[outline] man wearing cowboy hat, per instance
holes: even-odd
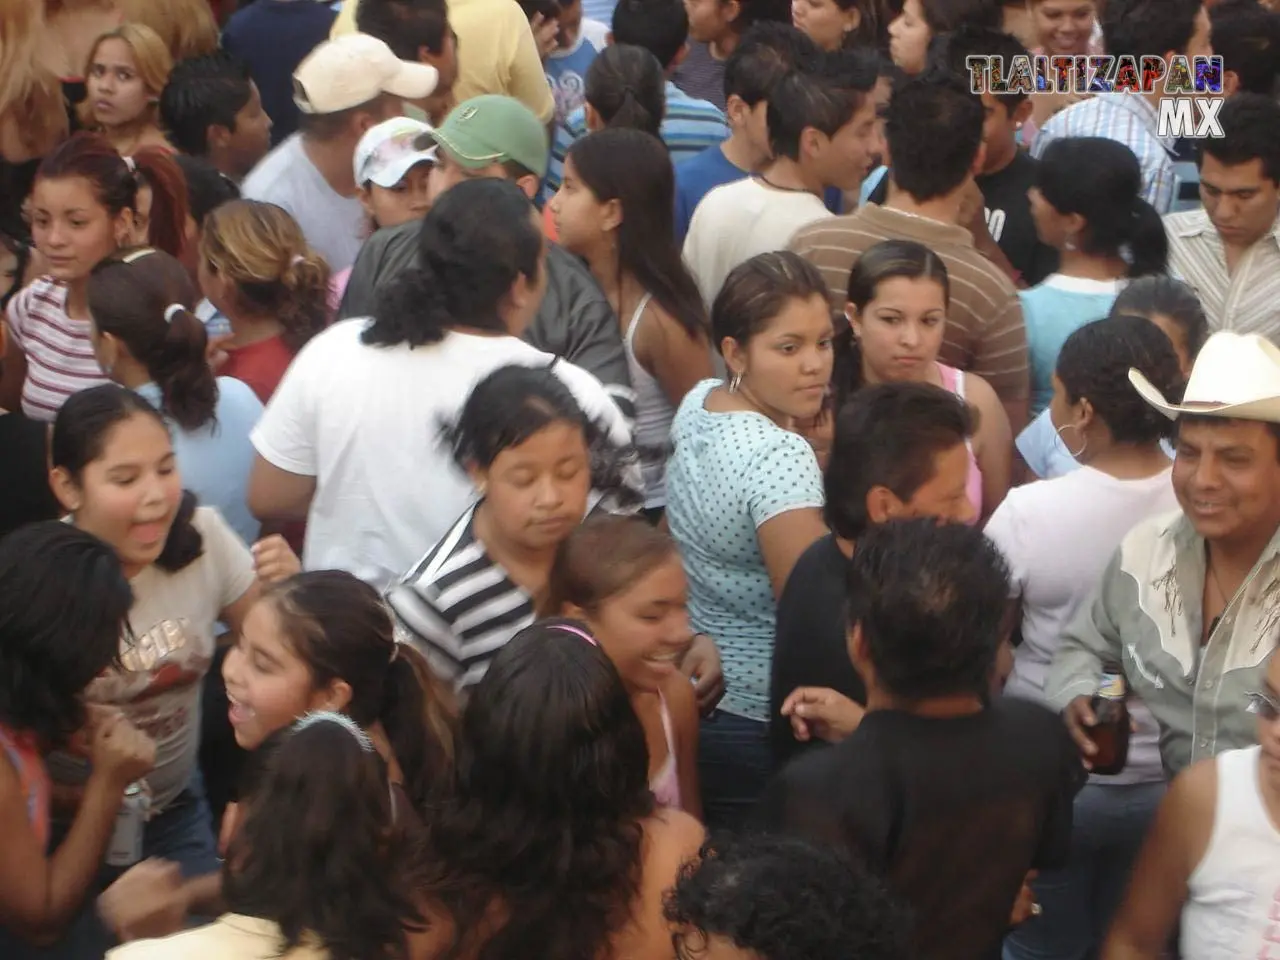
[[[1130,689],[1146,703],[1160,724],[1162,760],[1170,776],[1197,760],[1256,743],[1255,721],[1248,713],[1249,694],[1263,689],[1264,663],[1280,638],[1280,350],[1261,336],[1219,332],[1208,341],[1198,357],[1181,404],[1164,397],[1135,369],[1129,380],[1147,402],[1178,424],[1172,480],[1181,511],[1141,522],[1128,533],[1106,569],[1096,596],[1065,632],[1045,687],[1049,701],[1060,709],[1086,760],[1097,751],[1086,732],[1094,722],[1089,699],[1098,689],[1104,664],[1120,663]]]

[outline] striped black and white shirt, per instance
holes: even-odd
[[[533,599],[509,578],[505,570],[491,558],[474,533],[475,506],[468,508],[439,542],[386,595],[396,623],[397,640],[409,643],[425,655],[436,674],[460,691],[472,686],[482,678],[492,658],[516,633],[536,620]]]

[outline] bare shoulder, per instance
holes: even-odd
[[[1218,758],[1209,758],[1195,763],[1178,774],[1172,782],[1164,800],[1164,805],[1170,813],[1180,817],[1203,819],[1211,822],[1216,807],[1218,786]]]
[[[648,848],[647,853],[648,864],[656,871],[673,875],[683,863],[696,855],[706,836],[705,828],[696,818],[680,810],[669,808],[661,808],[645,823],[645,834]]]

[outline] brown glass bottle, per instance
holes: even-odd
[[[1092,697],[1090,705],[1097,723],[1087,731],[1098,751],[1092,759],[1092,772],[1101,775],[1114,775],[1120,773],[1126,765],[1131,728],[1130,716],[1127,705],[1128,688],[1122,669],[1118,664],[1111,663],[1104,666],[1104,671],[1098,692]]]

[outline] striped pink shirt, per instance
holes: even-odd
[[[67,290],[45,276],[35,281],[16,295],[7,307],[7,322],[13,343],[25,353],[27,368],[22,394],[22,408],[25,415],[35,420],[51,422],[66,399],[73,393],[107,382],[92,350],[89,321],[72,319],[65,312]]]

